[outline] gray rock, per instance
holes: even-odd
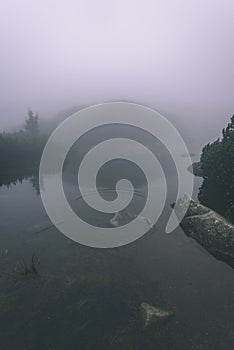
[[[178,217],[180,216],[180,210],[182,210],[184,205],[185,205],[189,202],[189,207],[183,219],[180,224],[185,234],[193,238],[206,249],[217,258],[224,261],[229,263],[232,266],[234,266],[234,226],[224,218],[212,210],[205,206],[199,203],[194,201],[187,196],[185,196],[177,202],[177,206],[175,207],[175,211]]]
[[[142,322],[144,327],[147,327],[151,325],[157,321],[164,320],[171,318],[174,314],[173,312],[157,307],[156,307],[145,302],[144,302],[142,303],[141,303],[140,307]]]
[[[126,213],[120,212],[116,212],[112,218],[110,220],[110,224],[114,227],[118,227],[124,225],[129,222],[129,217]]]
[[[131,214],[126,211],[127,212],[116,212],[113,217],[109,220],[110,224],[114,227],[118,227],[126,224],[138,217],[138,219],[144,220],[147,226],[148,225],[150,230],[153,226],[149,218],[139,215],[137,215]]]

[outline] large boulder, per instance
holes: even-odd
[[[231,223],[221,216],[212,210],[205,206],[199,203],[194,201],[187,196],[185,196],[180,199],[175,207],[175,211],[178,217],[180,217],[180,210],[183,210],[184,206],[189,204],[188,209],[183,219],[180,224],[186,235],[187,235],[193,238],[200,244],[216,257],[221,260],[228,262],[232,266],[234,266],[234,227]]]

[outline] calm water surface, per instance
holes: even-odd
[[[35,178],[30,178],[9,187],[3,185],[0,189],[0,206],[1,210],[0,233],[0,329],[1,349],[9,350],[108,349],[143,349],[188,350],[193,349],[216,350],[231,350],[234,346],[234,272],[231,267],[217,260],[191,239],[186,236],[179,227],[171,236],[164,233],[165,227],[170,211],[170,203],[173,198],[169,191],[166,207],[155,229],[134,243],[120,248],[102,250],[81,246],[62,235],[49,221],[37,191]],[[176,316],[167,323],[160,325],[154,330],[143,330],[140,322],[139,305],[144,301],[173,310]],[[81,212],[96,223],[110,218],[97,216],[91,212],[86,211],[72,180],[67,179],[65,189],[73,208]],[[40,261],[39,270],[40,276],[36,278],[21,276],[16,270],[17,265],[21,260],[29,261],[34,252]],[[196,177],[194,198],[202,181]],[[140,184],[138,189],[139,199],[144,192],[144,184]]]

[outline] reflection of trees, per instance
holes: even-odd
[[[32,186],[35,190],[38,196],[40,194],[39,179],[38,173],[37,175],[33,175],[33,176],[29,178],[29,180],[32,185]]]
[[[34,166],[32,168],[20,166],[22,167],[17,167],[8,169],[2,172],[0,172],[0,187],[3,186],[12,187],[10,186],[15,185],[19,182],[22,183],[23,180],[29,180],[38,195],[40,193],[39,186],[38,166]]]

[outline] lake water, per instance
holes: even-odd
[[[11,181],[13,174],[3,175],[0,191],[0,208],[1,212],[0,231],[0,330],[1,350],[20,350],[101,349],[131,349],[190,350],[194,349],[209,350],[231,350],[234,346],[234,271],[229,265],[217,260],[193,240],[187,237],[179,227],[170,235],[165,235],[165,226],[171,209],[170,204],[174,198],[173,187],[173,175],[168,181],[170,190],[166,207],[155,229],[133,243],[116,249],[96,249],[83,246],[70,240],[63,235],[50,223],[39,196],[35,177],[30,177],[8,187],[3,184]],[[153,329],[143,330],[140,321],[139,306],[143,301],[175,311],[175,317]],[[98,222],[107,218],[96,217],[94,213],[85,211],[72,177],[66,176],[65,181],[65,191],[73,207],[91,220]],[[33,253],[39,260],[39,277],[23,276],[17,270],[17,266],[22,260],[30,261]],[[195,178],[195,199],[202,179]],[[139,185],[137,199],[144,191],[144,183]],[[27,171],[22,171],[21,178],[27,177]]]

